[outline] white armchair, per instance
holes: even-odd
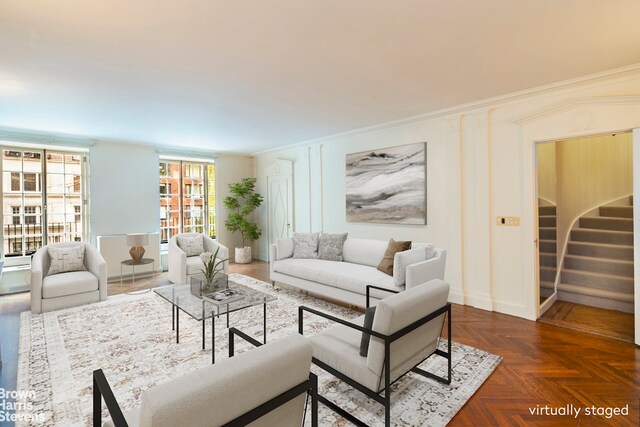
[[[32,259],[30,278],[31,284],[31,312],[36,313],[41,313],[79,305],[101,301],[107,299],[107,264],[96,248],[86,243],[78,242],[66,242],[43,246],[34,255]],[[51,263],[48,247],[59,248],[75,247],[81,245],[84,250],[84,265],[85,271],[74,271],[48,275]]]
[[[231,327],[229,340],[230,358],[154,386],[144,391],[141,396],[141,405],[127,411],[122,411],[102,370],[95,370],[93,376],[94,417],[93,426],[102,425],[102,412],[101,399],[105,402],[111,418],[104,423],[105,427],[144,426],[164,427],[183,426],[201,427],[222,426],[271,426],[298,427],[304,424],[304,417],[307,411],[307,395],[311,396],[311,427],[317,427],[317,377],[310,372],[312,353],[311,345],[305,338],[298,335],[291,335],[265,345]],[[233,357],[234,335],[242,337],[258,347]]]
[[[203,240],[203,252],[208,252],[215,253],[219,247],[218,260],[226,260],[223,265],[224,274],[228,274],[229,258],[229,252],[228,248],[206,235],[198,233],[183,233],[169,238],[168,257],[169,264],[168,271],[169,280],[176,284],[186,284],[188,276],[200,274],[204,266],[199,254],[190,256],[179,246],[178,239],[181,237],[191,238],[201,236]]]
[[[299,332],[303,334],[303,315],[305,311],[334,321],[338,324],[308,339],[313,347],[313,363],[385,406],[385,426],[390,426],[391,390],[390,385],[409,371],[447,384],[451,383],[452,364],[451,353],[451,307],[447,300],[450,286],[441,280],[436,279],[401,292],[371,286],[367,287],[397,294],[380,300],[371,318],[366,314],[350,322],[304,306],[299,306]],[[448,367],[446,379],[416,367],[433,354],[446,358]],[[317,400],[356,425],[366,425],[351,414],[320,394]],[[446,313],[448,346],[446,352],[438,349],[438,344]],[[367,289],[367,307],[369,307],[369,289]]]

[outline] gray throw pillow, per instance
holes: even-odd
[[[294,233],[293,238],[294,243],[293,254],[293,258],[307,258],[314,259],[318,257],[318,249],[319,233]]]
[[[203,238],[202,234],[197,236],[178,236],[177,239],[178,246],[186,253],[187,257],[198,256],[204,252],[204,247]]]
[[[48,276],[63,273],[77,271],[82,271],[86,270],[84,263],[84,256],[85,250],[84,245],[76,245],[78,246],[62,247],[47,246],[47,250],[50,258],[50,267],[47,273]]]
[[[337,261],[343,261],[343,249],[344,243],[347,237],[348,233],[338,234],[331,234],[323,233],[320,237],[318,253],[318,258],[326,260]]]
[[[368,329],[372,329],[373,322],[376,308],[374,305],[374,307],[370,307],[366,309],[364,318],[363,327]],[[368,357],[368,352],[370,340],[370,334],[363,332],[361,337],[360,350],[359,354],[363,357]]]

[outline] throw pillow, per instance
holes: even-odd
[[[86,270],[84,263],[84,254],[85,250],[84,245],[76,245],[78,246],[62,247],[58,247],[48,246],[47,249],[50,259],[50,266],[47,275],[51,275],[69,272]]]
[[[187,257],[195,256],[199,256],[204,250],[203,235],[199,235],[197,236],[178,236],[177,239],[178,246],[186,253]]]
[[[424,247],[425,252],[427,260],[432,258],[435,257],[435,248],[433,244],[426,244]]]
[[[319,233],[294,233],[293,238],[294,243],[293,254],[293,258],[310,258],[314,259],[318,257],[318,247]]]
[[[277,260],[279,260],[292,257],[294,252],[294,243],[293,239],[289,238],[284,239],[279,237],[276,242],[277,251],[276,256]]]
[[[411,248],[411,241],[395,241],[391,238],[384,255],[377,268],[380,271],[393,277],[393,271],[394,267],[393,264],[395,255],[397,252],[401,252],[407,250]]]
[[[405,284],[406,280],[406,270],[407,266],[426,260],[425,252],[424,248],[415,248],[417,249],[412,249],[401,252],[397,252],[394,257],[393,270],[394,286],[401,286]]]
[[[375,314],[376,306],[370,307],[366,309],[364,318],[363,327],[368,329],[372,329],[373,322]],[[359,354],[363,357],[368,357],[368,352],[370,340],[370,334],[363,332],[362,334]]]
[[[320,237],[318,253],[318,258],[326,260],[337,261],[343,261],[343,256],[342,256],[344,244],[347,237],[348,233],[338,234],[331,234],[323,233]]]

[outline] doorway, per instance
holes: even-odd
[[[536,144],[538,236],[538,281],[540,301],[540,321],[574,329],[634,342],[634,281],[633,138],[631,132],[609,134],[540,143]]]
[[[268,242],[269,247],[280,238],[286,238],[290,237],[293,230],[293,169],[291,161],[283,160],[278,160],[267,167],[267,184]]]

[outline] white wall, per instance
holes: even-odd
[[[535,183],[534,142],[620,130],[640,126],[640,114],[620,114],[619,109],[640,109],[640,98],[619,98],[640,93],[640,70],[628,70],[536,90],[452,110],[450,112],[360,131],[256,155],[256,169],[261,191],[265,194],[264,168],[276,158],[294,160],[295,230],[302,231],[348,232],[353,237],[384,239],[394,238],[433,243],[448,250],[445,278],[451,285],[451,301],[532,319],[538,316],[535,244],[537,229],[535,214]],[[411,143],[427,140],[427,226],[416,226],[351,223],[345,222],[345,157],[347,153]],[[496,226],[496,216],[521,216],[521,227]],[[259,255],[266,260],[267,249],[265,239],[259,243]]]
[[[97,142],[90,148],[89,157],[89,176],[90,229],[91,243],[96,246],[96,237],[102,235],[125,234],[135,232],[159,232],[160,215],[159,210],[159,155],[153,147],[139,145],[104,142]]]

